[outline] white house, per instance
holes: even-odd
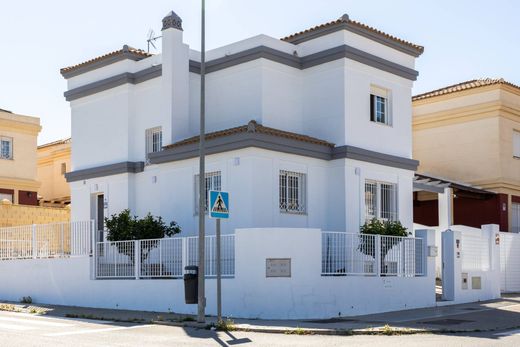
[[[423,52],[423,47],[405,41],[343,16],[337,20],[279,39],[260,35],[206,52],[207,182],[207,188],[230,191],[230,218],[221,225],[227,234],[238,228],[295,227],[339,231],[357,231],[368,217],[399,220],[412,231],[413,176],[419,162],[412,159],[411,96],[412,84],[419,74],[414,69],[415,58]],[[72,170],[66,175],[71,188],[72,220],[96,219],[101,229],[103,218],[129,207],[137,215],[151,213],[179,223],[185,235],[197,234],[197,191],[200,78],[200,53],[183,42],[182,19],[171,11],[162,21],[162,54],[152,54],[126,46],[118,50],[60,71],[69,84],[65,96],[71,106],[72,128]],[[208,218],[208,233],[214,229]]]

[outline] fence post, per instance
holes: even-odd
[[[181,264],[181,274],[184,275],[185,273],[185,268],[188,264],[188,238],[186,237],[182,237],[181,240],[181,247],[182,247],[181,251],[182,255]]]
[[[140,276],[141,256],[141,240],[138,240],[134,241],[134,263],[135,279],[139,281]]]
[[[36,225],[34,224],[32,224],[32,258],[35,259],[37,258],[37,248],[36,231]]]
[[[375,258],[376,264],[375,271],[376,269],[376,274],[378,277],[381,276],[381,235],[375,235]]]
[[[63,257],[65,256],[64,243],[64,223],[61,223],[61,256]]]
[[[94,255],[96,242],[95,233],[95,222],[96,221],[92,220],[90,222],[90,231],[89,235],[91,239],[90,246],[91,247],[90,252],[91,255]]]

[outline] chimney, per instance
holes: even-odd
[[[168,122],[169,130],[165,123],[163,131],[163,144],[173,143],[190,136],[189,129],[189,46],[183,43],[183,37],[182,20],[175,12],[171,11],[163,18],[162,23],[162,94],[165,113],[172,122]]]

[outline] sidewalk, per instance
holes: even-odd
[[[235,319],[228,325],[229,329],[270,333],[319,334],[338,334],[342,335],[359,334],[429,333],[448,332],[468,332],[502,330],[520,328],[520,295],[509,295],[497,300],[484,302],[393,312],[352,317],[341,317],[324,320],[259,320]],[[36,312],[52,317],[62,317],[143,323],[148,323],[152,322],[158,324],[203,328],[216,322],[216,317],[208,317],[206,325],[201,325],[195,322],[193,316],[179,314],[91,308],[51,305],[32,305],[4,302],[0,302],[0,309],[32,313]]]

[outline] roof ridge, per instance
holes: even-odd
[[[393,40],[400,43],[405,45],[421,53],[424,51],[424,47],[402,39],[360,22],[355,20],[350,19],[348,15],[344,14],[339,18],[335,20],[312,27],[292,34],[281,38],[282,41],[287,41],[289,42],[304,34],[336,25],[343,24],[348,24],[370,31],[375,34],[381,35],[388,39]]]
[[[520,86],[519,86],[507,81],[503,78],[494,78],[487,77],[483,78],[479,78],[466,81],[450,85],[412,96],[412,101],[416,101],[432,97],[439,96],[476,88],[499,84],[503,84],[520,90]]]
[[[38,150],[40,148],[43,148],[59,144],[63,144],[70,143],[71,141],[71,137],[67,137],[69,138],[65,138],[58,140],[57,140],[50,142],[37,146]]]

